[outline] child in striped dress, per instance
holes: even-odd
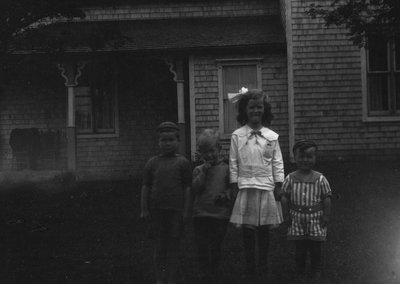
[[[295,244],[295,259],[297,268],[297,272],[300,277],[305,273],[307,253],[310,253],[311,266],[311,270],[313,277],[318,282],[321,276],[321,258],[322,250],[321,245],[326,240],[327,232],[327,224],[329,223],[331,207],[331,190],[327,179],[320,173],[313,170],[316,160],[317,145],[312,141],[303,140],[296,142],[293,148],[297,170],[289,174],[285,179],[282,187],[283,195],[281,200],[285,223],[288,224],[288,240],[293,240]]]

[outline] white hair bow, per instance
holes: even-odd
[[[238,93],[228,93],[227,96],[228,94],[228,99],[231,103],[235,103],[244,95],[248,92],[248,89],[244,87],[242,87],[239,91]]]

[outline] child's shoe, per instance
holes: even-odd
[[[210,279],[211,279],[210,283],[216,283],[214,284],[223,283],[222,279],[222,275],[218,269],[216,268],[212,268],[210,271]]]
[[[315,271],[317,272],[312,272],[311,277],[311,283],[314,284],[318,284],[322,283],[321,276],[321,272],[319,271]]]
[[[198,279],[197,283],[201,284],[204,283],[209,283],[209,278],[210,278],[208,273],[204,271],[200,271],[197,278],[198,278]]]
[[[259,274],[260,275],[258,275],[261,282],[262,283],[269,283],[270,281],[270,275],[267,270],[266,270],[261,271],[260,269]]]
[[[306,275],[305,271],[296,271],[293,276],[292,281],[292,283],[300,284],[302,283],[306,283]]]
[[[256,271],[254,267],[255,266],[246,266],[246,267],[243,272],[241,277],[243,278],[241,279],[250,279],[255,277],[256,275]]]
[[[159,270],[157,273],[157,278],[156,283],[159,284],[163,284],[168,282],[166,280],[165,282],[166,276],[166,272],[165,268],[162,268],[160,272]]]

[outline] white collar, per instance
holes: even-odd
[[[268,128],[263,126],[263,127],[259,129],[259,130],[264,138],[270,141],[277,140],[279,136],[277,133]],[[253,131],[253,129],[246,124],[247,125],[245,125],[238,129],[232,134],[244,137],[242,136],[247,136],[247,137],[251,135],[251,131]]]

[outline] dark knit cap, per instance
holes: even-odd
[[[157,132],[161,132],[170,130],[179,131],[179,128],[175,123],[168,121],[164,122],[163,122],[156,128]]]

